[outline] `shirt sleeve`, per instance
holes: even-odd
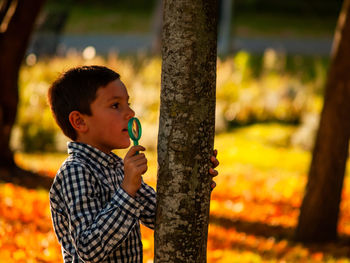
[[[100,200],[101,191],[99,193],[97,180],[87,168],[80,164],[71,164],[63,171],[66,173],[63,177],[65,181],[62,189],[68,211],[69,219],[69,229],[73,244],[79,256],[82,260],[90,262],[100,262],[104,257],[108,255],[126,239],[131,231],[138,221],[144,208],[142,203],[138,202],[127,194],[122,188],[119,188],[109,203],[104,207]]]
[[[142,181],[142,184],[136,195],[136,199],[143,207],[139,218],[144,225],[152,229],[154,229],[155,224],[156,206],[156,193],[153,188]]]

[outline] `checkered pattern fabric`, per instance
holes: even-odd
[[[86,144],[72,142],[68,144],[69,156],[58,171],[50,191],[50,207],[54,229],[59,242],[62,247],[64,262],[123,262],[142,263],[142,245],[139,221],[153,229],[155,220],[156,195],[154,190],[144,182],[134,198],[128,195],[120,186],[124,176],[122,159],[112,153],[106,154]]]

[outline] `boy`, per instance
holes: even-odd
[[[68,145],[69,156],[58,171],[50,191],[50,206],[54,229],[62,249],[64,262],[137,262],[142,263],[142,247],[139,221],[150,228],[154,229],[156,202],[156,193],[152,188],[143,182],[142,176],[147,170],[147,162],[144,153],[135,154],[146,149],[141,146],[132,146],[123,160],[113,153],[112,150],[130,147],[130,141],[127,129],[129,119],[136,115],[129,105],[129,98],[126,88],[119,78],[119,74],[103,66],[84,66],[69,70],[54,82],[49,90],[48,97],[51,108],[56,121],[66,136],[73,140]],[[215,153],[211,158],[214,168],[218,165]],[[214,176],[218,174],[212,167],[209,172]]]

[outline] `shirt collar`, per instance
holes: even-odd
[[[116,166],[118,167],[122,167],[123,165],[123,160],[115,154],[111,152],[111,153],[107,154],[103,152],[98,149],[91,146],[90,145],[78,142],[68,142],[68,154],[78,154],[84,157],[84,158],[91,159],[97,162],[106,167]]]

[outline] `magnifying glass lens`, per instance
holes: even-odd
[[[139,134],[139,128],[137,123],[135,119],[134,119],[132,123],[132,133],[135,138],[138,138]]]
[[[142,130],[140,122],[135,116],[128,121],[128,132],[131,139],[133,140],[134,144],[134,145],[138,145],[138,140],[140,139],[142,132]]]

